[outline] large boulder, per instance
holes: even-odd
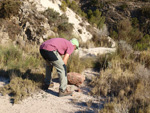
[[[85,80],[85,76],[81,74],[74,72],[69,72],[71,73],[67,73],[68,83],[72,85],[80,86],[84,81]]]

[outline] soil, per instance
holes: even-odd
[[[100,98],[94,97],[89,95],[90,89],[90,88],[87,84],[90,78],[91,80],[92,76],[98,75],[98,73],[91,69],[86,69],[82,74],[86,75],[86,79],[82,85],[80,86],[80,90],[77,89],[79,88],[73,85],[68,85],[68,88],[73,91],[73,95],[72,96],[58,97],[59,84],[58,81],[54,81],[54,87],[52,88],[50,88],[46,91],[40,90],[33,94],[32,95],[32,96],[25,99],[21,101],[17,104],[12,104],[10,101],[10,96],[6,95],[7,96],[2,96],[0,93],[0,113],[77,113],[84,112],[93,113],[98,112],[98,111],[103,105],[102,98],[98,97]],[[0,77],[0,87],[2,87],[9,82],[9,80],[2,77]]]

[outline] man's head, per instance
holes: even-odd
[[[76,46],[76,49],[80,48],[79,47],[79,43],[77,39],[76,38],[72,38],[70,41],[72,44]]]

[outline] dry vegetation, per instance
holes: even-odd
[[[132,23],[128,20],[123,20],[118,23],[118,32],[112,32],[112,36],[116,39],[121,40],[119,39],[125,40],[118,43],[118,52],[112,55],[108,55],[100,56],[95,60],[87,58],[80,59],[78,54],[73,54],[69,60],[67,67],[68,72],[77,72],[81,73],[84,69],[93,67],[100,68],[100,76],[95,77],[90,84],[93,88],[91,91],[91,94],[104,96],[108,100],[104,107],[100,112],[107,113],[121,113],[125,112],[136,113],[150,113],[150,51],[148,50],[143,51],[136,54],[130,45],[125,42],[127,42],[133,45],[135,44],[135,48],[138,49],[143,50],[143,47],[148,47],[150,43],[144,44],[149,41],[149,35],[145,36],[145,40],[142,40],[143,34],[139,30],[132,26],[132,24],[137,25],[136,19],[133,19]],[[7,94],[11,95],[13,103],[16,103],[35,92],[41,85],[43,78],[44,69],[43,60],[40,55],[38,51],[39,48],[35,46],[27,45],[24,48],[11,46],[5,47],[0,45],[0,76],[8,77],[10,80],[9,84],[5,85],[3,88],[0,88],[0,92],[4,95]],[[48,9],[42,14],[48,18],[48,21],[54,31],[58,33],[63,38],[69,38],[71,34],[72,30],[72,24],[67,23],[67,19],[65,15],[60,16],[59,14],[50,9]],[[10,4],[10,0],[5,0],[0,7],[0,18],[9,18],[18,14],[18,10],[20,6],[19,0],[16,0]],[[93,36],[92,40],[95,46],[106,46],[108,47],[112,45],[107,42],[104,37],[103,42],[97,35]],[[19,33],[20,27],[16,26],[14,31],[13,29],[15,25],[10,21],[6,26],[9,32],[10,38]],[[101,12],[90,12],[89,10],[89,18],[93,24],[96,17],[99,13],[101,19]],[[91,43],[87,41],[87,43],[82,44],[82,47],[88,48]],[[143,9],[142,14],[145,15],[149,14],[149,9],[147,10]],[[100,28],[104,21],[103,17],[101,22],[96,22]],[[142,41],[143,45],[132,43],[138,40]],[[7,4],[12,5],[17,8],[10,10]],[[73,3],[69,5],[74,9],[76,5]],[[65,10],[66,4],[61,8]],[[127,7],[122,6],[123,9]],[[93,17],[94,13],[95,13],[95,17]],[[34,17],[30,16],[34,19]]]
[[[61,15],[57,12],[52,9],[49,8],[43,12],[43,14],[48,20],[48,22],[50,26],[54,32],[59,34],[59,36],[63,38],[70,37],[72,36],[73,26],[71,23],[68,23],[68,19],[66,15],[65,14]]]
[[[119,50],[118,49],[118,53],[108,60],[109,67],[108,65],[107,68],[101,70],[100,72],[100,76],[94,78],[90,84],[93,88],[91,92],[91,94],[96,95],[100,95],[106,97],[108,100],[104,107],[100,112],[105,113],[124,113],[122,112],[128,113],[126,112],[135,113],[149,113],[150,111],[150,75],[149,60],[148,60],[150,56],[149,51],[144,51],[138,54],[133,53],[128,55],[127,49],[123,48],[125,49]]]
[[[67,67],[67,71],[70,72],[76,72],[80,73],[84,71],[83,70],[87,68],[91,68],[95,66],[95,60],[91,58],[79,58],[79,54],[73,54],[69,59]]]
[[[29,96],[33,93],[39,88],[41,87],[43,81],[43,77],[45,74],[44,61],[40,55],[38,51],[39,48],[37,46],[29,45],[25,47],[21,48],[22,47],[16,47],[10,44],[9,46],[0,46],[0,63],[1,61],[0,68],[0,76],[2,76],[10,79],[10,82],[2,88],[0,88],[0,92],[3,95],[9,94],[11,97],[12,104],[13,103],[17,103],[25,98]],[[68,67],[68,72],[77,72],[81,73],[85,68],[94,67],[94,63],[93,59],[88,58],[80,59],[78,54],[73,54],[69,60],[67,69]],[[56,75],[56,70],[54,70],[54,75]]]
[[[6,67],[8,69],[19,69],[26,70],[32,68],[37,68],[40,67],[38,66],[42,64],[41,63],[40,59],[41,60],[40,56],[36,54],[38,50],[39,49],[35,49],[35,47],[33,51],[33,49],[30,49],[30,53],[28,50],[28,53],[25,54],[22,50],[19,49],[19,47],[14,47],[14,46],[10,44],[9,46],[0,46],[0,59],[1,63],[0,66],[1,68],[4,67],[2,68]],[[28,46],[26,49],[27,51]]]
[[[6,85],[2,88],[0,88],[0,91],[3,95],[8,94],[11,96],[12,103],[17,103],[21,100],[28,96],[30,96],[39,86],[40,88],[43,78],[43,61],[41,57],[37,53],[38,50],[33,47],[29,49],[30,44],[26,49],[19,49],[19,47],[14,47],[13,45],[9,46],[11,45],[7,46],[0,46],[0,63],[1,61],[0,68],[0,76],[2,76],[10,79],[10,83]]]
[[[19,102],[21,100],[22,100],[27,97],[32,95],[35,91],[37,87],[35,83],[35,82],[32,81],[28,79],[23,79],[19,77],[15,77],[11,79],[10,83],[6,85],[2,88],[1,87],[0,91],[2,94],[3,95],[9,94],[11,97],[11,102],[15,104]]]
[[[12,16],[17,16],[19,12],[20,6],[21,8],[21,3],[23,3],[19,0],[2,0],[0,6],[0,18],[10,18]]]

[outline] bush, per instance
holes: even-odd
[[[43,12],[44,13],[42,14],[48,18],[48,23],[51,25],[57,25],[60,20],[60,14],[52,9],[49,8]]]
[[[0,18],[10,18],[12,16],[17,16],[19,12],[19,10],[21,6],[21,1],[19,0],[3,0],[1,1],[0,10]]]
[[[138,57],[137,56],[135,60],[139,62],[147,68],[149,68],[150,70],[150,54],[149,50],[145,51],[142,51]]]
[[[10,39],[14,41],[15,40],[17,35],[21,33],[21,27],[18,25],[12,20],[4,19],[0,19],[0,27],[4,27],[6,33],[7,31],[8,34]]]
[[[75,1],[71,1],[73,2],[69,3],[68,7],[69,5],[69,9],[70,7],[74,12],[78,12],[77,11],[79,8]]]
[[[79,58],[79,54],[75,54],[71,55],[71,57],[69,59],[67,67],[67,71],[70,72],[76,72],[80,73],[84,71],[83,70],[87,68],[91,68],[94,67],[95,62],[94,64],[95,61],[93,59],[87,58],[82,58],[84,59]]]
[[[78,11],[77,11],[80,16],[87,18],[87,14],[84,12],[79,8]]]
[[[88,14],[84,13],[85,12],[81,10],[81,9],[75,1],[70,2],[70,0],[64,0],[66,1],[62,1],[62,3],[61,7],[63,11],[66,11],[66,7],[68,7],[74,11],[76,13],[83,17],[87,17],[87,15]]]
[[[58,26],[58,30],[61,31],[68,33],[72,33],[73,29],[73,25],[67,22],[65,22],[63,23]]]
[[[21,59],[22,55],[22,54],[19,50],[12,46],[9,47],[11,48],[2,48],[1,46],[0,55],[0,60],[3,64],[7,66],[7,64],[8,66],[11,61],[16,61],[17,62]]]
[[[138,42],[134,45],[134,49],[137,50],[144,51],[142,50],[147,50],[149,47],[150,49],[149,45],[150,47],[150,42],[149,44],[150,40],[150,35],[146,34],[148,35],[146,35]]]
[[[60,9],[61,7],[61,10],[65,12],[67,9],[67,5],[65,1],[62,1],[61,5]]]
[[[28,47],[25,48],[30,50],[25,50],[23,51],[17,47],[12,46],[14,45],[9,46],[0,46],[0,63],[1,61],[0,67],[1,71],[0,72],[0,76],[6,77],[10,79],[10,83],[6,85],[2,88],[0,88],[0,93],[4,94],[2,95],[8,94],[8,95],[10,94],[12,98],[11,97],[11,101],[14,103],[17,103],[25,98],[29,96],[35,91],[36,91],[36,88],[40,87],[43,79],[43,75],[39,73],[45,72],[41,69],[43,69],[42,58],[39,57],[39,54],[37,54],[37,49],[36,52],[31,50],[34,48],[32,44],[32,48],[28,46]],[[39,72],[38,74],[36,73]]]
[[[98,27],[99,29],[103,27],[105,21],[105,17],[101,16],[102,13],[97,9],[95,11],[89,10],[87,15],[88,19],[89,22],[93,24],[96,24],[97,25],[97,29]]]
[[[149,98],[150,92],[150,79],[149,74],[150,70],[147,67],[150,65],[148,61],[149,57],[147,55],[150,53],[148,52],[146,56],[143,52],[143,54],[141,54],[141,60],[136,61],[136,62],[132,59],[128,58],[124,58],[120,57],[121,56],[117,54],[110,59],[108,64],[110,64],[105,69],[100,71],[100,76],[95,77],[90,84],[91,86],[92,84],[93,88],[91,91],[91,94],[96,95],[100,95],[106,97],[108,100],[108,102],[100,112],[115,112],[113,113],[120,112],[146,112],[149,110],[150,102],[150,96]],[[105,60],[101,60],[102,64],[104,64],[103,61]],[[142,61],[144,62],[139,62]]]
[[[92,39],[91,40],[94,44],[96,47],[111,47],[112,44],[111,43],[107,38],[108,37],[97,36],[99,35],[93,35]]]
[[[112,31],[111,33],[110,31],[110,36],[114,39],[116,40],[118,37],[118,33],[116,31]]]
[[[127,9],[128,7],[129,6],[125,3],[122,4],[122,6],[121,4],[119,8],[123,11]]]
[[[51,27],[55,28],[55,33],[57,31],[59,34],[63,32],[66,34],[72,35],[70,34],[72,34],[73,26],[72,24],[68,23],[68,19],[66,15],[65,14],[61,15],[52,9],[48,8],[50,9],[48,9],[42,13],[48,18],[48,21],[51,26]]]
[[[64,0],[66,1],[62,1],[62,6],[64,4],[68,7],[72,9],[73,11],[77,13],[77,10],[80,9],[77,4],[76,1]]]
[[[136,28],[137,27],[138,29],[139,25],[139,20],[136,18],[131,18],[131,22],[133,27]]]
[[[113,57],[115,54],[116,53],[113,54],[106,54],[97,56],[94,66],[95,68],[99,68],[100,70],[104,70],[112,65],[111,64],[110,62]]]
[[[32,95],[33,91],[34,93],[36,89],[37,88],[35,83],[32,81],[27,79],[23,79],[18,77],[14,77],[14,79],[13,77],[9,84],[5,85],[4,87],[0,89],[0,93],[2,93],[2,95],[11,94],[12,98],[11,96],[11,102],[15,104],[27,97]]]
[[[80,42],[80,47],[82,48],[86,48],[87,49],[93,47],[95,47],[94,42],[90,40],[88,40],[85,42],[80,41],[79,44]]]
[[[81,63],[81,59],[80,59],[78,54],[74,55],[76,54],[72,55],[69,59],[67,67],[67,71],[70,72],[76,72],[81,73],[84,69],[84,65]]]
[[[140,13],[143,14],[141,15],[147,18],[150,18],[150,6],[146,5],[144,6],[140,9]]]
[[[1,63],[0,67],[2,68],[3,67],[7,67],[7,69],[21,69],[26,70],[26,69],[39,67],[41,63],[41,59],[38,56],[34,55],[30,54],[32,55],[25,56],[24,57],[23,52],[16,47],[12,46],[6,47],[1,46],[0,49],[1,47],[0,52],[0,59]]]
[[[132,45],[133,46],[135,44],[137,44],[135,43],[141,39],[143,34],[138,30],[140,29],[134,28],[131,26],[131,22],[127,19],[125,20],[123,20],[119,22],[117,26],[118,36],[118,40],[123,40]]]
[[[125,58],[126,59],[130,58],[130,57],[134,51],[133,50],[132,46],[130,45],[126,42],[122,40],[121,39],[118,43],[118,47],[117,50],[118,54],[121,58]]]

